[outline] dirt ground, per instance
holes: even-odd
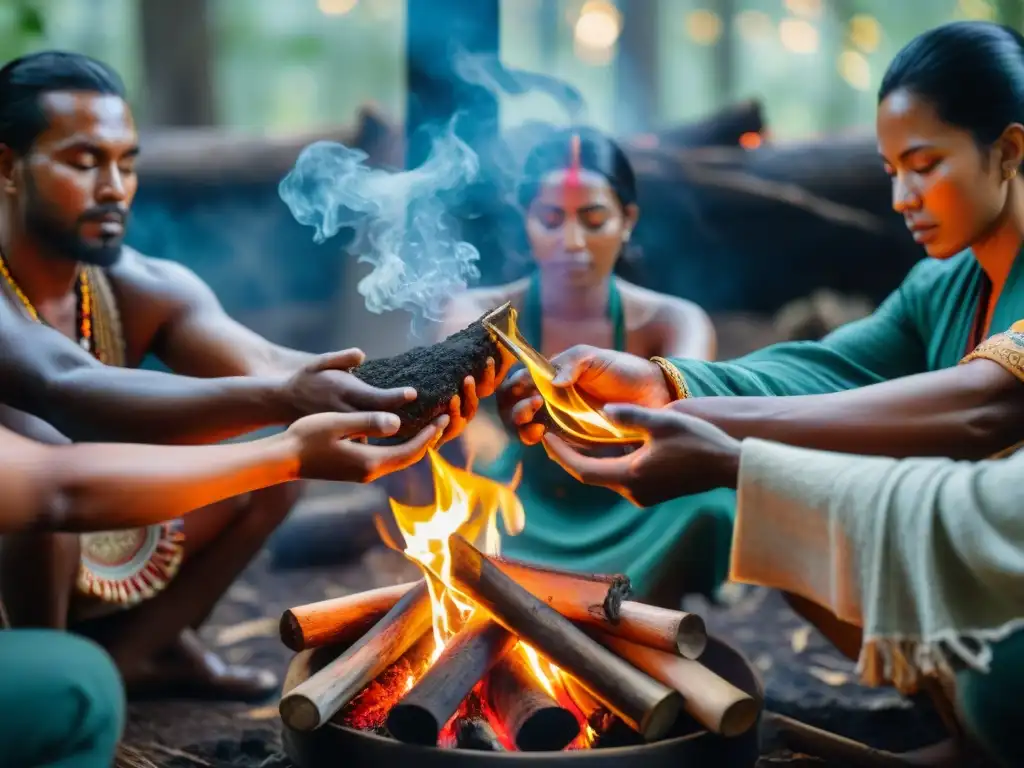
[[[793,614],[779,596],[762,589],[726,589],[727,605],[714,607],[699,599],[686,607],[705,616],[710,630],[742,649],[760,671],[765,682],[768,709],[889,749],[909,749],[936,741],[943,732],[935,716],[927,706],[914,706],[888,689],[867,690],[857,685],[852,664],[832,650],[825,640]],[[377,547],[349,565],[284,571],[272,570],[269,553],[262,554],[221,602],[203,633],[206,640],[231,662],[267,666],[282,676],[291,654],[276,636],[279,617],[290,606],[408,580],[417,572],[397,554]],[[279,721],[274,699],[261,706],[188,702],[132,702],[126,741],[160,766],[168,768],[211,766],[218,768],[284,768],[290,765],[280,753]],[[820,761],[786,756],[768,738],[763,765],[826,765]]]

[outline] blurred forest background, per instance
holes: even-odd
[[[874,111],[873,93],[887,62],[901,45],[924,29],[955,18],[995,19],[1019,28],[1024,22],[1022,0],[573,0],[501,0],[500,44],[504,64],[559,77],[582,91],[596,126],[612,132],[657,130],[661,126],[695,118],[743,97],[758,96],[766,105],[768,122],[776,138],[796,138],[870,125]],[[406,103],[405,63],[406,7],[404,0],[6,0],[0,4],[0,60],[43,47],[69,48],[105,59],[124,75],[140,114],[148,125],[219,125],[254,132],[316,128],[350,122],[360,105],[375,102],[392,121],[402,121]],[[555,107],[540,96],[502,115],[506,124],[546,117]],[[645,20],[623,37],[623,16]]]

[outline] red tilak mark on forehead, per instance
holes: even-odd
[[[581,184],[580,179],[580,139],[578,135],[573,135],[570,141],[570,163],[565,178],[564,185],[566,193],[570,190],[579,188]]]

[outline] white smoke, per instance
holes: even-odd
[[[347,251],[361,262],[373,265],[372,271],[357,284],[368,310],[377,314],[401,308],[412,312],[415,318],[440,321],[447,300],[479,278],[479,251],[460,237],[460,225],[447,209],[479,175],[480,165],[478,155],[454,133],[454,120],[434,138],[431,153],[420,167],[404,171],[379,170],[366,165],[367,153],[334,142],[320,141],[306,147],[279,186],[279,194],[298,222],[315,228],[314,240],[320,244],[347,227],[355,232]]]

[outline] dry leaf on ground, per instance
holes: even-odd
[[[264,617],[247,621],[221,628],[217,633],[215,641],[217,646],[222,647],[258,637],[271,637],[277,635],[279,630],[279,619],[268,617]]]
[[[850,682],[850,677],[847,673],[830,670],[819,667],[812,666],[807,669],[811,675],[830,686],[836,687],[844,685]]]
[[[790,638],[793,651],[797,654],[802,653],[807,647],[811,631],[811,626],[803,626],[791,632]]]

